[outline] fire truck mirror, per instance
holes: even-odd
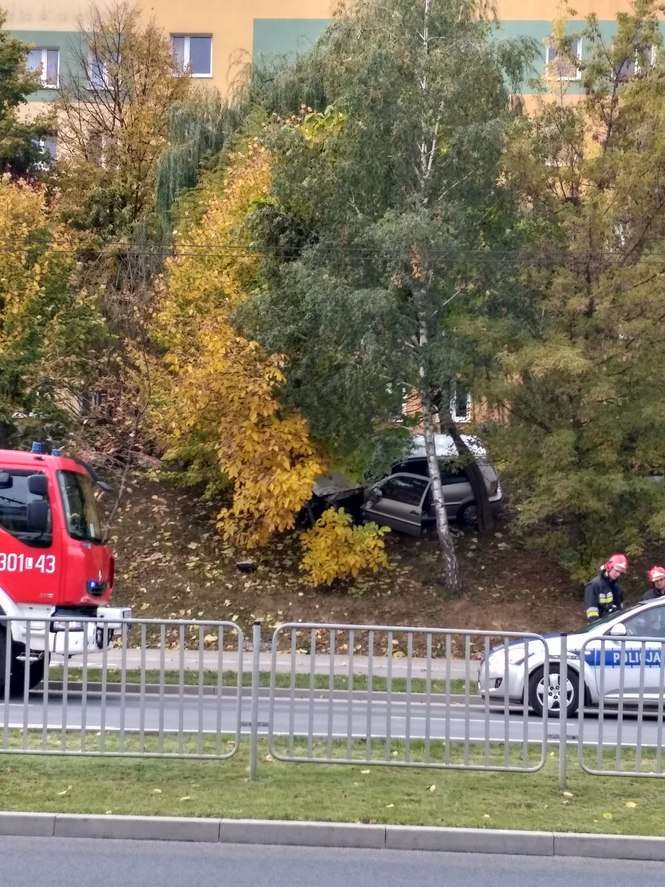
[[[26,514],[27,532],[41,535],[47,532],[49,519],[49,506],[47,502],[43,500],[35,500],[28,503],[26,509]]]
[[[30,475],[28,479],[28,487],[30,494],[37,496],[44,497],[47,495],[48,485],[46,475],[41,474]]]
[[[12,485],[12,479],[9,473],[5,471],[0,471],[0,489],[9,489]]]

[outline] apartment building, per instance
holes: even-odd
[[[269,59],[306,51],[323,31],[332,14],[336,0],[176,0],[138,0],[141,6],[171,37],[174,56],[179,64],[190,69],[193,76],[226,92],[243,65],[254,59]],[[0,0],[0,6],[8,13],[5,27],[33,47],[28,60],[30,66],[41,71],[42,87],[30,98],[36,103],[50,102],[57,92],[61,74],[70,64],[81,21],[89,5],[88,0]],[[560,15],[560,0],[498,0],[497,12],[501,29],[506,35],[529,35],[543,48],[533,74],[540,73],[546,65],[555,61],[554,51],[548,44],[553,19]],[[575,5],[578,19],[594,11],[610,35],[617,12],[630,10],[629,0],[579,0]],[[579,91],[577,70],[569,66],[561,69],[561,78],[567,81],[567,93],[574,96]],[[585,48],[580,44],[578,50],[581,55]]]

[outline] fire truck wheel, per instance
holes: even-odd
[[[9,696],[16,696],[23,695],[25,680],[25,662],[17,658],[18,653],[23,648],[11,640]],[[6,628],[0,626],[0,701],[5,698],[5,676],[7,661],[7,637]],[[30,689],[36,686],[43,680],[45,668],[45,657],[41,656],[38,660],[31,662],[28,680]]]
[[[15,659],[12,668],[10,687],[10,692],[12,696],[22,696],[24,692],[26,663],[24,661]],[[29,670],[28,681],[28,688],[32,689],[42,682],[45,670],[45,658],[43,654],[36,660],[31,661]]]

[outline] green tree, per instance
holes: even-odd
[[[533,538],[544,540],[578,578],[584,575],[612,548],[640,552],[648,533],[665,537],[665,490],[649,475],[662,474],[665,463],[665,358],[661,333],[665,310],[662,292],[665,269],[665,72],[656,5],[649,0],[638,0],[633,13],[618,15],[616,35],[610,44],[593,15],[579,34],[560,37],[560,52],[574,64],[573,40],[582,35],[585,54],[580,73],[585,96],[579,103],[545,102],[537,114],[520,122],[506,159],[506,175],[520,196],[529,247],[509,259],[520,269],[509,307],[496,301],[473,335],[478,362],[487,361],[490,397],[508,409],[510,422],[498,435],[521,502],[518,520]]]
[[[49,124],[44,117],[30,121],[21,118],[17,112],[26,101],[28,95],[38,87],[38,77],[26,69],[26,59],[29,46],[10,36],[8,32],[2,30],[6,17],[4,12],[0,9],[0,174],[8,173],[14,177],[34,173],[48,158],[39,142],[40,138],[48,132]]]
[[[158,161],[166,144],[171,108],[188,97],[191,82],[188,75],[178,70],[173,60],[168,38],[152,21],[144,22],[138,7],[123,0],[116,0],[110,7],[92,6],[82,23],[80,39],[75,45],[72,69],[64,75],[56,110],[58,115],[58,134],[67,160],[61,164],[61,209],[78,228],[96,232],[106,238],[126,237],[153,207]]]
[[[340,11],[310,60],[312,75],[328,107],[299,109],[299,126],[290,121],[276,124],[273,200],[255,211],[257,238],[269,255],[266,273],[270,281],[252,305],[258,334],[269,348],[289,355],[289,395],[335,453],[365,460],[372,443],[400,414],[403,397],[414,390],[419,399],[446,585],[452,592],[461,589],[461,577],[446,516],[434,434],[439,421],[450,428],[450,383],[458,372],[455,343],[455,318],[479,298],[480,262],[502,236],[505,197],[497,175],[506,129],[511,121],[510,88],[517,89],[531,46],[501,43],[477,3],[463,0],[397,0],[389,6],[375,0],[358,0]],[[404,435],[396,434],[393,443],[403,447]]]
[[[15,442],[18,436],[36,432],[39,437],[50,435],[57,440],[71,426],[95,373],[97,358],[106,336],[105,326],[93,297],[78,285],[75,244],[70,233],[52,218],[43,188],[37,189],[24,183],[0,182],[0,445],[5,446]]]

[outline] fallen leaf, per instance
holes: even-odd
[[[72,788],[72,785],[69,785],[67,788],[62,791],[58,792],[58,796],[63,796],[67,795]]]
[[[562,796],[566,798],[572,798],[574,797],[573,793],[572,793],[568,791],[564,791],[563,793],[562,791]]]
[[[182,802],[191,800],[191,796],[182,796],[184,797],[180,797],[179,800],[180,801]]]
[[[602,815],[604,819],[610,820],[613,818],[613,814],[610,812],[606,812],[602,814]]]
[[[395,804],[394,803],[390,803],[386,805],[387,810],[389,808],[394,808]]]
[[[360,771],[362,775],[366,775],[370,773],[370,769],[366,769]]]
[[[161,794],[162,792],[162,790],[158,788],[154,788],[152,793],[157,794]]]
[[[633,801],[626,801],[625,803],[625,807],[632,809],[636,808],[637,807],[637,803]]]
[[[433,792],[436,791],[436,784],[430,784],[427,789],[429,792]]]

